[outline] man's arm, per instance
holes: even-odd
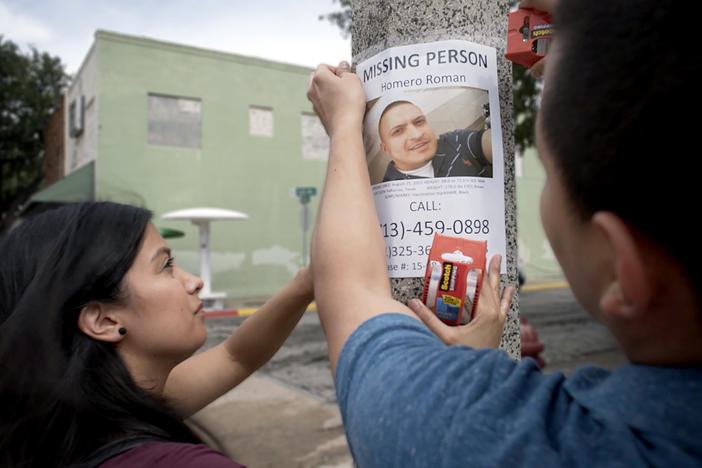
[[[318,312],[328,343],[330,362],[333,373],[343,345],[351,334],[360,324],[378,314],[394,312],[416,317],[406,306],[392,299],[385,258],[385,246],[373,202],[362,137],[362,124],[365,107],[365,97],[359,78],[345,68],[322,65],[313,73],[307,94],[330,137],[330,152],[326,179],[322,195],[311,247],[312,268]]]
[[[492,152],[491,133],[491,129],[486,129],[483,133],[481,137],[481,145],[483,153],[487,161],[492,165]]]

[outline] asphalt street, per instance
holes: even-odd
[[[524,290],[519,293],[520,314],[525,317],[534,328],[545,348],[541,355],[547,361],[543,372],[548,373],[560,371],[568,374],[581,365],[592,364],[611,369],[618,367],[626,361],[615,340],[604,326],[593,320],[576,301],[570,289],[561,287],[549,289]],[[278,353],[258,373],[271,377],[301,391],[306,392],[327,403],[335,404],[336,398],[330,372],[325,338],[315,311],[308,311]],[[209,332],[205,348],[222,341],[243,321],[245,317],[209,318],[207,324]]]
[[[520,292],[520,314],[527,319],[537,332],[539,339],[546,347],[541,355],[546,362],[543,372],[550,373],[560,371],[568,375],[574,370],[583,365],[594,365],[612,370],[626,363],[627,361],[618,344],[607,328],[595,320],[578,304],[569,288],[550,289]]]

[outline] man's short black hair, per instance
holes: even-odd
[[[416,104],[410,101],[406,100],[395,100],[387,105],[383,110],[378,120],[378,135],[382,138],[380,130],[380,125],[385,114],[392,108],[398,105],[403,104],[410,104],[416,106]]]
[[[664,248],[682,263],[698,290],[702,291],[700,239],[693,225],[699,212],[695,205],[699,199],[700,167],[699,146],[696,132],[700,130],[702,64],[701,47],[696,37],[700,20],[700,2],[675,2],[671,0],[560,0],[554,16],[556,35],[541,108],[540,124],[546,147],[553,156],[577,213],[583,221],[600,209],[616,213],[640,232]]]

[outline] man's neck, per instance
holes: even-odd
[[[636,323],[627,323],[623,322],[607,324],[619,342],[629,360],[635,363],[651,365],[702,365],[702,314],[696,304],[689,303],[679,296],[675,300],[668,302],[667,306],[654,308],[648,312],[648,316],[637,319]]]
[[[405,171],[400,169],[396,167],[398,170],[404,174],[415,177],[423,177],[425,178],[434,177],[434,172],[432,162],[431,160],[419,168]]]

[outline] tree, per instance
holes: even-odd
[[[340,28],[344,37],[349,37],[352,19],[352,8],[351,6],[352,0],[334,0],[335,3],[339,3],[342,9],[338,11],[319,16],[320,21],[325,19],[329,21]]]
[[[534,128],[540,93],[540,88],[538,84],[529,74],[526,68],[515,63],[512,68],[513,72],[513,106],[515,142],[515,148],[518,153],[534,145]],[[352,18],[351,0],[333,0],[340,5],[342,10],[318,16],[320,20],[327,20],[341,29],[343,35],[347,37],[350,33]],[[519,0],[509,0],[510,6],[515,6]]]
[[[31,47],[29,53],[22,53],[17,45],[0,35],[0,233],[9,227],[19,208],[39,187],[43,179],[44,139],[44,130],[49,118],[57,107],[61,95],[68,82],[68,77],[59,58],[42,53]]]

